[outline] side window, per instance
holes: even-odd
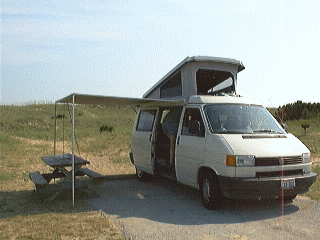
[[[204,125],[200,111],[200,109],[196,108],[187,108],[185,111],[183,122],[182,131],[182,135],[186,135],[204,137],[205,135],[205,129]]]
[[[182,111],[182,107],[177,107],[179,108],[175,108],[167,109],[163,110],[161,121],[160,123],[161,123],[163,131],[163,133],[171,135],[176,135],[178,131],[180,119]]]
[[[153,127],[154,120],[156,115],[156,111],[155,109],[153,110],[141,110],[139,116],[136,130],[139,131],[148,131],[148,132],[152,131]]]
[[[220,71],[203,69],[199,69],[196,74],[197,94],[200,95],[212,95],[217,94],[222,92],[229,93],[234,92],[234,84],[233,75],[229,72]]]
[[[182,94],[182,89],[181,76],[181,72],[179,72],[167,81],[160,89],[160,98],[163,98],[181,96]]]

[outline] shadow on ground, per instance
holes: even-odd
[[[75,203],[73,207],[73,197],[72,190],[65,190],[57,192],[47,193],[50,188],[46,189],[46,193],[38,192],[34,190],[16,191],[7,192],[5,191],[0,191],[0,218],[12,217],[18,215],[25,215],[40,214],[50,212],[66,213],[75,212],[85,212],[93,210],[88,201],[88,199],[95,198],[101,198],[101,191],[98,189],[103,189],[104,183],[104,181],[108,181],[108,182],[113,181],[130,179],[134,178],[134,175],[114,175],[110,176],[106,176],[103,181],[88,180],[85,188],[75,189]]]
[[[51,212],[60,213],[83,212],[87,212],[93,210],[88,201],[89,198],[100,198],[98,191],[92,191],[92,189],[99,188],[99,185],[103,185],[103,181],[97,182],[88,179],[88,183],[86,187],[75,190],[74,197],[74,207],[73,204],[73,195],[72,190],[65,190],[50,192],[50,186],[47,187],[45,192],[38,192],[34,190],[14,191],[8,192],[4,191],[0,191],[0,218],[4,218],[13,217],[19,215],[28,215],[41,214]],[[110,179],[117,179],[115,175]]]
[[[55,195],[55,198],[51,201],[45,201],[49,197],[39,196],[36,192],[31,190],[25,191],[4,192],[0,192],[0,218],[4,218],[13,217],[19,215],[28,215],[41,214],[51,212],[62,213],[79,212],[88,211],[91,209],[87,202],[88,196],[92,197],[92,193],[88,193],[86,189],[82,189],[75,192],[75,207],[73,207],[72,198],[72,191],[64,191],[59,193]]]
[[[122,218],[127,218],[132,217],[149,219],[153,221],[184,225],[195,224],[217,224],[234,223],[255,221],[274,218],[284,215],[291,214],[299,210],[299,207],[293,204],[289,204],[281,205],[280,200],[225,200],[219,210],[208,211],[202,205],[198,191],[183,185],[174,182],[159,178],[155,178],[151,181],[145,182],[140,182],[134,179],[132,175],[122,175],[106,177],[106,180],[98,184],[94,183],[86,188],[79,189],[75,191],[75,206],[73,206],[73,199],[71,190],[43,196],[35,191],[24,191],[0,192],[0,218],[12,217],[18,215],[30,215],[51,212],[67,213],[74,212],[85,212],[95,210],[103,210],[106,214]]]
[[[170,181],[159,178],[155,178],[151,181],[145,182],[140,182],[135,179],[130,179],[119,181],[106,181],[101,187],[91,190],[99,194],[101,198],[90,198],[89,202],[95,210],[102,210],[107,214],[119,218],[141,218],[164,223],[184,225],[226,224],[256,221],[275,218],[284,215],[292,214],[299,211],[299,207],[293,203],[281,204],[280,200],[225,200],[219,210],[207,210],[202,206],[198,190]]]

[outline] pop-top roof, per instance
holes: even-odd
[[[153,86],[143,95],[143,98],[147,98],[153,91],[159,87],[165,82],[167,81],[169,77],[179,70],[185,65],[188,63],[193,62],[208,62],[214,64],[218,64],[235,65],[238,73],[243,70],[245,69],[245,68],[242,62],[238,60],[234,59],[217,57],[203,56],[194,56],[192,57],[188,57],[186,58],[170,71],[161,79]]]

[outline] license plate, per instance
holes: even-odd
[[[295,186],[295,180],[294,178],[292,179],[281,179],[281,188],[286,189],[294,188]]]

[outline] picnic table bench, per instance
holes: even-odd
[[[43,175],[38,171],[34,172],[33,172],[29,174],[30,178],[34,183],[37,186],[41,187],[46,185],[50,183],[43,177]]]
[[[44,162],[54,169],[52,173],[45,173],[41,174],[39,171],[33,172],[29,174],[30,179],[32,180],[35,186],[35,190],[38,191],[48,190],[50,192],[54,191],[72,189],[73,168],[71,168],[73,164],[73,158],[72,154],[62,154],[64,155],[41,157]],[[90,163],[89,161],[85,160],[74,155],[74,174],[75,178],[81,176],[87,176],[95,180],[104,180],[105,176],[99,173],[82,166],[84,166]],[[77,180],[75,183],[75,188],[82,187],[84,184]],[[51,180],[59,179],[59,181],[51,184]]]
[[[79,172],[92,178],[95,180],[101,180],[105,178],[105,176],[99,173],[94,171],[87,168],[82,168],[78,170],[80,171]]]

